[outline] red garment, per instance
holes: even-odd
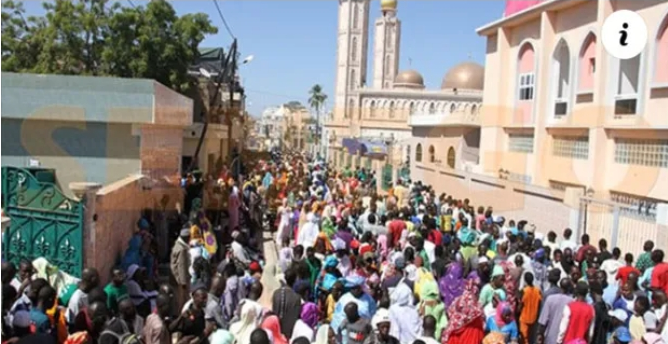
[[[428,234],[427,240],[428,240],[436,245],[441,245],[442,243],[442,236],[441,232],[435,229],[432,229]]]
[[[619,269],[616,278],[617,280],[621,280],[621,285],[625,284],[627,280],[629,275],[633,272],[637,273],[639,277],[642,274],[637,269],[632,266],[624,266]]]
[[[586,340],[588,332],[595,315],[593,307],[587,303],[582,301],[573,301],[568,306],[570,310],[570,317],[563,343],[569,343],[574,340],[579,339]]]
[[[480,344],[484,336],[483,327],[484,329],[484,312],[482,306],[478,300],[478,287],[479,279],[475,278],[467,279],[463,294],[456,298],[447,310],[447,314],[449,319],[449,323],[442,333],[441,338],[441,342],[446,344],[459,343],[471,343]]]
[[[668,263],[662,262],[655,266],[652,273],[650,286],[653,288],[662,289],[668,294]]]
[[[581,247],[580,247],[576,254],[576,256],[575,258],[578,263],[580,263],[585,259],[585,255],[588,250],[593,250],[593,251],[595,255],[597,251],[595,247],[589,244]]]
[[[404,221],[397,219],[390,221],[388,228],[389,234],[388,240],[389,239],[388,245],[391,249],[400,243],[402,231],[406,229],[406,224]]]
[[[452,333],[449,338],[447,344],[479,344],[483,342],[484,336],[484,325],[483,318],[481,317],[468,324],[466,327]]]

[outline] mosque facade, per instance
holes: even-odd
[[[484,68],[479,64],[469,61],[456,65],[445,74],[440,89],[426,89],[422,75],[416,69],[400,70],[401,24],[398,14],[396,0],[382,0],[380,13],[374,22],[374,37],[372,50],[373,70],[368,74],[368,61],[370,0],[339,0],[339,13],[334,108],[330,117],[326,118],[324,125],[324,151],[329,161],[340,167],[365,167],[383,171],[383,180],[388,183],[413,163],[425,161],[434,164],[442,164],[457,168],[477,163],[480,138],[480,112],[484,79]]]

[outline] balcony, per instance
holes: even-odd
[[[470,126],[477,127],[481,126],[481,119],[478,111],[474,112],[458,112],[445,114],[441,113],[433,114],[416,113],[409,117],[409,125],[415,127],[438,127],[461,126],[467,127]]]

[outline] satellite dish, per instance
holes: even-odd
[[[205,77],[210,79],[211,77],[211,73],[207,70],[203,68],[199,68],[199,72]]]

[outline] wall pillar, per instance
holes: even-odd
[[[102,185],[97,183],[83,182],[73,182],[69,184],[69,188],[74,194],[77,199],[83,204],[84,210],[83,237],[83,251],[84,267],[94,267],[96,247],[95,230],[95,223],[97,218],[96,213],[96,198],[95,196],[98,190],[102,188]]]
[[[574,232],[575,238],[580,238],[580,223],[582,223],[582,216],[588,216],[580,211],[580,205],[582,197],[584,197],[584,191],[582,188],[572,187],[567,187],[565,190],[564,200],[563,203],[568,206],[569,210],[569,226]]]

